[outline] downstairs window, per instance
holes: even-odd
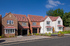
[[[51,28],[47,28],[47,31],[51,31]]]
[[[15,33],[15,30],[13,29],[6,29],[5,32],[6,34]]]

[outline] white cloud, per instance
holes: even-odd
[[[47,3],[46,8],[52,8],[59,5],[63,5],[65,4],[60,2],[60,1],[48,0],[48,5]]]

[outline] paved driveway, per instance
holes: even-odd
[[[22,41],[30,40],[41,39],[46,38],[50,38],[52,37],[44,36],[18,36],[14,38],[4,38],[0,39],[0,42],[3,43],[13,42]]]

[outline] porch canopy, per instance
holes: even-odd
[[[15,27],[13,26],[8,26],[3,29],[15,29]]]
[[[62,25],[56,25],[59,27],[65,27]]]
[[[30,27],[37,28],[41,28],[41,26],[33,25]]]
[[[29,27],[27,26],[19,26],[19,29],[29,29]]]
[[[53,28],[50,26],[45,26],[48,28]]]

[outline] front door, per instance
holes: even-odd
[[[22,35],[27,35],[27,29],[23,29],[22,31]]]
[[[53,28],[53,34],[55,31],[53,26]]]
[[[33,28],[33,33],[37,33],[37,28]]]

